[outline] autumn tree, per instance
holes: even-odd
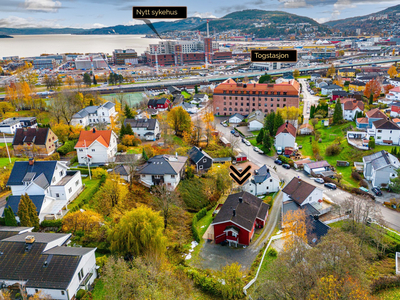
[[[373,79],[370,80],[370,81],[366,83],[365,89],[364,92],[364,96],[368,98],[368,100],[371,96],[372,94],[373,100],[375,100],[380,96],[381,90],[381,86],[378,81],[379,80]]]
[[[296,68],[293,72],[293,76],[297,79],[300,75],[300,71],[297,69]]]
[[[327,70],[326,77],[332,77],[335,73],[336,75],[336,70],[333,64],[331,64],[330,68]]]
[[[388,70],[387,72],[390,77],[390,78],[394,78],[398,73],[396,68],[393,64]]]
[[[106,216],[108,216],[113,212],[114,208],[121,213],[124,209],[124,201],[127,196],[129,192],[128,187],[124,184],[123,184],[122,180],[119,176],[115,175],[110,175],[106,180],[97,193],[96,197],[98,205],[97,206],[99,211]]]
[[[205,126],[206,135],[207,139],[207,143],[206,147],[208,147],[209,143],[210,140],[212,135],[211,136],[212,131],[214,128],[213,122],[214,120],[214,116],[213,112],[209,109],[208,108],[202,116],[202,121],[204,122]]]
[[[283,217],[283,234],[285,237],[285,248],[291,247],[293,245],[293,241],[295,240],[307,243],[307,232],[306,215],[305,210],[299,209],[297,210],[292,210],[285,213]]]
[[[67,85],[71,87],[75,82],[75,81],[72,76],[67,76],[65,80]]]
[[[390,90],[394,88],[394,86],[390,84],[386,85],[384,87],[384,93],[387,94],[388,94]]]
[[[182,137],[184,132],[190,130],[192,123],[190,115],[181,107],[179,106],[175,107],[169,111],[167,117],[167,121],[170,126],[175,132],[176,135]]]
[[[69,126],[73,115],[80,110],[83,106],[82,100],[80,97],[80,93],[76,93],[71,91],[64,90],[54,96],[51,100],[49,104],[49,109],[52,113],[53,117],[59,122],[62,118]]]
[[[143,255],[154,257],[158,257],[165,252],[166,238],[163,233],[164,229],[164,221],[160,214],[154,211],[149,207],[141,205],[129,211],[122,216],[119,222],[110,232],[109,238],[111,245],[110,247],[111,251],[123,255],[130,255],[134,256]]]
[[[241,269],[241,265],[236,262],[232,264],[224,266],[221,271],[218,275],[220,279],[224,280],[224,283],[221,290],[223,299],[239,299],[243,297],[243,291],[244,283],[243,279],[244,275]]]
[[[100,236],[102,232],[101,229],[102,224],[104,221],[102,216],[96,212],[89,210],[81,211],[80,210],[67,214],[62,220],[62,228],[63,232],[69,232],[74,234],[78,231],[83,232],[85,239],[90,240],[97,240]]]
[[[179,202],[179,197],[176,191],[174,190],[168,190],[166,185],[162,184],[155,187],[155,201],[162,214],[164,218],[164,228],[166,229],[168,225],[168,221],[171,214],[171,206],[176,205],[181,202]]]
[[[344,83],[342,77],[340,75],[336,75],[338,76],[335,76],[335,78],[332,83],[337,85],[343,87]]]
[[[30,227],[35,227],[36,231],[39,227],[39,220],[38,213],[37,209],[35,205],[26,193],[25,195],[21,195],[21,197],[18,208],[18,212],[17,214],[20,220],[20,224],[21,226]]]

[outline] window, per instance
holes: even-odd
[[[206,157],[204,160],[203,158],[203,163],[206,163],[207,161]]]
[[[71,186],[68,190],[69,193],[72,193],[72,188]]]
[[[392,130],[390,130],[390,133],[392,133]]]
[[[59,198],[59,193],[56,193],[56,197]]]
[[[286,98],[283,98],[283,102],[286,102]]]
[[[35,293],[38,293],[38,289],[35,289]]]
[[[171,178],[175,178],[175,175],[171,175]]]
[[[60,292],[62,293],[60,294],[65,295],[65,292],[63,291]]]
[[[103,111],[102,113],[103,117],[105,115]]]
[[[52,178],[52,183],[56,182],[55,181],[55,177]]]
[[[95,149],[92,149],[92,152],[95,152]]]
[[[82,124],[82,120],[80,120],[81,125]]]
[[[62,170],[59,172],[60,176],[63,176],[63,170]]]
[[[382,133],[382,130],[379,130],[376,132],[381,133]]]
[[[76,187],[77,185],[78,187],[79,181],[78,179],[75,183]]]
[[[201,165],[200,164],[199,169],[203,169],[203,166]]]

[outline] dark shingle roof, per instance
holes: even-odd
[[[23,145],[25,141],[26,142],[31,142],[35,144],[36,145],[45,145],[47,136],[50,129],[51,128],[30,128],[26,129],[20,128],[21,129],[17,129],[13,140],[12,145]]]
[[[195,146],[189,150],[188,154],[190,158],[196,165],[198,161],[199,161],[205,156],[212,160],[212,158],[203,150],[202,149]]]
[[[51,183],[57,162],[58,161],[35,161],[33,165],[29,165],[29,162],[25,161],[17,161],[14,165],[8,181],[6,186],[15,185],[23,185],[23,179],[28,172],[35,173],[34,181],[38,177],[43,173],[47,182]],[[40,179],[40,183],[44,183],[42,179]]]
[[[269,210],[269,205],[265,203],[260,199],[247,192],[239,192],[241,193],[232,194],[228,196],[224,204],[215,218],[212,224],[227,222],[231,221],[244,228],[248,231],[252,230],[254,223],[257,217],[264,220],[265,216],[264,211],[265,213]],[[243,197],[242,203],[239,202],[239,197]],[[233,209],[235,209],[235,216],[233,216]]]
[[[245,119],[244,118],[244,116],[238,113],[236,113],[229,118],[231,118],[236,117],[240,119],[241,120]]]
[[[71,235],[61,234],[35,233],[23,233],[0,241],[0,251],[2,254],[0,258],[0,274],[2,274],[2,279],[9,280],[20,280],[27,281],[26,286],[36,288],[61,289],[67,289],[78,267],[82,255],[94,250],[91,248],[56,247],[45,252],[44,251],[48,243],[61,239],[59,243],[65,242]],[[35,241],[29,251],[25,253],[25,237],[29,235],[34,235]],[[46,261],[48,266],[43,266]]]
[[[113,172],[116,172],[114,173],[120,175],[124,176],[128,176],[129,174],[129,169],[130,167],[128,166],[120,165],[116,167],[113,170]]]
[[[282,191],[288,195],[298,204],[301,205],[308,196],[313,192],[316,187],[298,178],[293,178],[285,187]]]
[[[157,120],[155,119],[149,119],[145,118],[143,119],[125,119],[124,123],[125,127],[128,123],[130,124],[132,129],[137,128],[144,128],[148,130],[153,130],[155,129]]]
[[[166,175],[164,174],[177,175],[181,171],[187,161],[187,157],[181,156],[177,156],[177,160],[174,155],[158,155],[149,159],[141,168],[138,173],[140,174],[153,175]]]
[[[265,181],[267,179],[271,177],[271,175],[269,169],[265,166],[267,165],[263,165],[259,170],[258,168],[258,173],[257,175],[253,175],[253,179],[254,183],[261,183]]]
[[[374,126],[378,129],[395,130],[400,130],[400,128],[397,124],[390,120],[385,119],[381,119],[374,122],[373,121]]]

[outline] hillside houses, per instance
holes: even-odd
[[[400,103],[400,86],[397,86],[397,87],[390,89],[388,94],[386,96],[386,100],[389,101],[397,102],[398,100]]]
[[[124,124],[126,127],[129,123],[132,129],[132,130],[137,137],[142,140],[153,141],[154,141],[160,138],[161,132],[159,123],[157,119],[149,119],[145,117],[141,119],[125,119]]]
[[[296,136],[296,128],[291,124],[287,122],[286,122],[277,129],[277,132],[275,137],[274,146],[277,149],[278,153],[288,147],[292,148],[296,148],[296,142],[295,144]]]
[[[365,178],[370,181],[373,186],[386,186],[390,183],[390,179],[397,177],[396,169],[400,168],[400,164],[398,159],[395,156],[383,150],[368,156],[363,156],[364,169],[363,173]]]
[[[39,128],[18,128],[15,133],[12,145],[16,156],[28,155],[32,156],[39,155],[47,156],[52,154],[56,151],[58,142],[58,138],[50,128]]]
[[[357,114],[357,113],[361,112],[361,114],[364,110],[364,103],[360,100],[358,100],[350,98],[340,99],[343,113],[343,117],[344,119],[349,121],[353,121]]]
[[[376,108],[366,112],[366,117],[356,119],[356,125],[358,129],[365,129],[372,128],[372,123],[379,120],[384,119],[388,118],[387,117],[384,113],[377,108]]]

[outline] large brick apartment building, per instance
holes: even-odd
[[[300,85],[296,80],[292,80],[287,83],[276,84],[242,83],[238,83],[231,79],[227,79],[227,80],[218,85],[214,90],[213,99],[214,113],[217,115],[231,115],[238,113],[246,115],[255,110],[260,110],[267,113],[286,106],[290,106],[299,107],[299,101]]]

